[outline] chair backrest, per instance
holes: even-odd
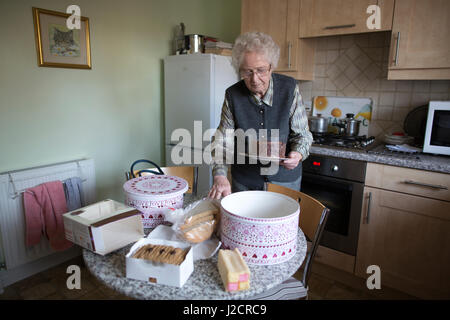
[[[299,226],[307,238],[311,241],[312,245],[310,250],[305,260],[305,266],[303,274],[303,284],[306,289],[311,270],[311,264],[317,250],[323,231],[327,219],[329,214],[330,210],[323,205],[322,203],[310,196],[302,192],[274,184],[266,183],[265,190],[284,194],[300,202],[300,211]]]
[[[194,166],[175,166],[173,167],[161,167],[161,170],[167,175],[177,176],[186,180],[188,184],[188,190],[185,192],[191,194],[195,197],[197,195],[198,177],[198,167]],[[138,177],[141,170],[155,170],[155,168],[145,168],[147,169],[134,170],[133,172],[136,177]],[[131,172],[126,172],[126,179],[128,180],[132,178]],[[141,174],[142,176],[149,175],[153,174],[149,172],[142,172]]]

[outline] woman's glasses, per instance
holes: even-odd
[[[258,68],[254,70],[246,69],[240,70],[240,74],[242,78],[250,78],[254,75],[261,77],[266,76],[269,71],[270,71],[271,67],[271,66],[263,68]]]

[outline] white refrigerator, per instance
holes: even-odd
[[[198,195],[206,195],[212,185],[212,169],[205,159],[204,149],[210,144],[210,138],[219,124],[226,89],[240,79],[231,64],[231,57],[211,54],[189,54],[187,55],[177,55],[169,56],[164,59],[165,136],[166,166],[185,165],[195,165],[199,167],[198,186]],[[181,157],[184,162],[180,163]]]

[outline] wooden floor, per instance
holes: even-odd
[[[75,300],[99,300],[132,299],[113,290],[99,282],[86,268],[81,256],[25,279],[9,286],[4,289],[4,293],[0,295],[0,300],[10,299],[19,300],[32,300],[51,299],[64,300],[68,299]],[[380,290],[368,290],[365,286],[365,280],[354,277],[344,272],[318,264],[313,266],[309,284],[309,299],[312,300],[362,300],[382,299],[386,300],[399,299],[416,299],[398,291],[387,288],[383,288]],[[71,290],[67,289],[66,282],[69,275],[66,272],[68,265],[78,265],[81,269],[81,289],[75,289]],[[301,278],[301,270],[295,276]]]

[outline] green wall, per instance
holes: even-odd
[[[233,42],[240,30],[240,0],[137,0],[27,1],[1,0],[0,44],[0,172],[84,158],[94,158],[96,166],[97,199],[112,198],[123,202],[124,172],[134,160],[141,158],[151,159],[159,163],[163,161],[164,104],[163,71],[162,59],[171,53],[173,28],[181,22],[186,24],[186,33],[197,33],[217,37],[224,41]],[[81,9],[81,15],[89,18],[90,26],[92,70],[38,67],[35,44],[32,7],[64,12],[69,4],[78,4]]]

